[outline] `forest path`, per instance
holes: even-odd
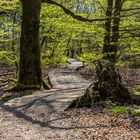
[[[66,128],[57,124],[53,125],[53,120],[58,120],[61,118],[66,117],[67,119],[67,114],[65,117],[65,112],[63,111],[73,99],[83,94],[83,93],[90,83],[87,81],[83,79],[78,75],[75,73],[75,69],[83,64],[81,63],[83,62],[79,62],[73,59],[69,59],[70,63],[67,67],[57,68],[50,72],[49,76],[54,86],[53,89],[47,91],[45,90],[41,91],[37,91],[37,92],[31,95],[26,96],[13,99],[1,105],[0,106],[0,140],[42,140],[51,139],[57,139],[57,135],[59,135],[59,131],[55,132],[54,133],[55,129],[58,130],[62,130]],[[59,138],[65,140],[67,137],[67,131],[64,135],[64,138]],[[46,130],[47,128],[47,132],[46,134]]]
[[[80,77],[80,75],[76,74],[76,68],[82,66],[82,62],[80,62],[74,59],[69,59],[70,64],[65,67],[57,68],[53,70],[49,73],[50,78],[53,85],[53,88],[50,90],[45,90],[37,92],[36,93],[38,94],[33,94],[31,95],[13,99],[4,104],[18,109],[20,105],[21,106],[27,106],[29,103],[32,107],[32,105],[39,106],[39,104],[42,104],[50,106],[53,110],[62,111],[65,109],[72,100],[81,95],[82,95],[85,90],[90,84],[88,81]]]
[[[13,99],[4,104],[0,105],[0,140],[91,140],[95,139],[102,140],[112,140],[114,139],[119,140],[123,138],[123,140],[127,140],[136,136],[137,132],[130,124],[130,120],[125,116],[116,116],[114,119],[114,115],[107,114],[107,110],[102,108],[86,109],[77,109],[64,111],[70,101],[79,96],[83,94],[83,93],[90,83],[79,76],[75,72],[76,68],[83,64],[74,60],[70,59],[71,64],[68,65],[67,68],[58,68],[50,72],[50,77],[54,86],[54,88],[48,91],[44,90],[45,91],[39,91],[31,95]]]

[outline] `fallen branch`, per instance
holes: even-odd
[[[0,79],[0,82],[5,83],[6,82],[10,82],[11,81],[16,82],[16,79],[10,78],[6,79]]]

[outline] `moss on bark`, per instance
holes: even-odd
[[[39,89],[43,88],[47,90],[51,89],[53,86],[49,78],[48,77],[47,81],[45,81],[43,80],[41,85],[25,85],[18,83],[13,87],[5,91],[11,92],[12,91],[19,91],[32,90],[41,90]]]
[[[91,106],[103,103],[104,101],[109,99],[110,100],[114,102],[125,103],[132,103],[132,99],[131,97],[132,95],[127,88],[123,86],[119,72],[115,69],[114,64],[106,61],[103,61],[98,63],[96,71],[98,80],[96,83],[90,85],[87,89],[84,95],[80,97],[79,97],[71,103],[68,107],[68,108],[79,107],[91,107]]]
[[[43,79],[43,88],[48,90],[52,88],[53,86],[50,80],[50,79],[49,77],[47,81],[44,81]]]
[[[39,0],[31,0],[33,1],[26,0],[22,0],[22,19],[21,28],[20,47],[20,54],[19,69],[18,82],[16,87],[14,88],[17,89],[40,89],[42,85],[42,76],[40,50],[39,31],[40,17],[41,1]]]

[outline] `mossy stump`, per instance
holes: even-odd
[[[91,106],[103,103],[107,98],[108,101],[108,99],[114,102],[127,103],[131,103],[131,94],[127,88],[123,86],[121,78],[117,69],[115,69],[114,63],[113,63],[106,61],[99,61],[96,67],[96,72],[98,81],[97,82],[90,85],[87,89],[84,95],[80,97],[79,97],[75,100],[73,100],[71,104],[67,107],[69,108],[78,107],[91,107]]]

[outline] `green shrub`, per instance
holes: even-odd
[[[8,51],[2,50],[0,52],[0,66],[13,66],[16,64],[14,63],[18,61],[18,56],[15,56],[12,51]]]
[[[89,52],[85,52],[87,51],[83,52],[83,54],[79,56],[75,57],[78,58],[76,59],[82,62],[89,63],[93,63],[93,62],[101,59],[102,57],[102,55],[100,54],[96,54],[92,52],[93,53]]]

